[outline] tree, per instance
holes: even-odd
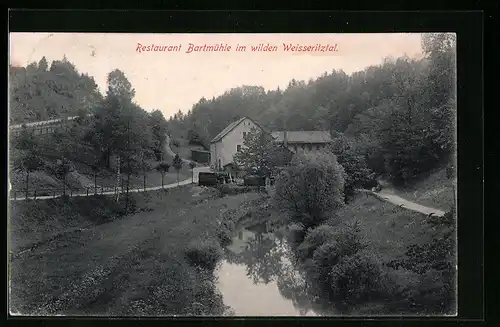
[[[161,111],[157,110],[153,110],[150,115],[150,124],[152,132],[152,137],[156,153],[161,153],[165,145],[167,129],[167,122],[164,117]]]
[[[48,63],[44,55],[40,61],[39,60],[38,67],[38,71],[41,72],[46,72],[48,68]]]
[[[170,165],[169,164],[165,162],[161,162],[156,166],[156,170],[160,172],[162,177],[162,190],[164,187],[164,178],[165,174],[169,171],[170,167]]]
[[[56,174],[63,178],[63,196],[67,195],[66,194],[66,182],[67,174],[72,171],[72,167],[70,161],[65,158],[60,159],[62,160],[58,160],[56,168]]]
[[[92,171],[94,176],[94,194],[97,194],[97,174],[99,170],[99,166],[95,163],[93,164],[91,164]]]
[[[14,161],[14,169],[17,171],[24,171],[26,174],[26,199],[28,199],[29,193],[29,181],[30,173],[40,170],[43,167],[44,163],[41,158],[40,153],[34,149],[30,149],[25,152],[19,157]]]
[[[192,161],[190,161],[189,164],[189,168],[191,169],[192,173],[192,183],[194,183],[194,168],[196,167],[196,163]]]
[[[239,152],[234,155],[234,164],[248,173],[255,174],[262,177],[270,177],[275,170],[277,162],[276,162],[278,150],[278,146],[275,144],[274,139],[271,134],[256,128],[252,128],[250,132],[244,138],[243,146]]]
[[[336,156],[330,153],[318,153],[313,156],[305,153],[296,155],[289,166],[284,169],[279,176],[276,183],[276,191],[275,198],[278,204],[290,214],[293,222],[301,224],[306,229],[319,225],[328,218],[328,214],[343,206],[344,200],[344,169],[338,164]]]
[[[372,171],[368,168],[366,159],[367,155],[366,150],[358,145],[362,143],[356,140],[347,138],[341,132],[334,140],[332,147],[332,152],[337,156],[338,162],[343,168],[345,172],[344,193],[346,198],[353,195],[356,188],[363,187],[372,179],[374,178]]]
[[[143,187],[144,191],[146,190],[146,186],[147,170],[148,172],[151,168],[149,164],[145,161],[145,157],[146,155],[144,151],[141,154],[141,168],[143,175]]]
[[[179,155],[177,153],[173,159],[173,161],[172,165],[176,171],[177,175],[177,182],[179,185],[179,173],[183,166],[183,162]]]

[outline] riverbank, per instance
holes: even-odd
[[[215,285],[216,281],[213,271],[193,259],[192,252],[208,250],[209,255],[219,253],[224,213],[246,207],[260,195],[250,193],[220,198],[215,190],[193,186],[186,186],[175,189],[132,195],[135,210],[121,215],[113,215],[114,219],[95,222],[96,210],[112,210],[97,198],[93,204],[88,202],[89,198],[47,200],[44,207],[34,201],[11,203],[10,234],[16,250],[29,246],[28,240],[37,240],[37,246],[31,250],[14,256],[10,263],[11,288],[10,297],[11,313],[31,314],[128,315],[141,316],[174,315],[225,315],[228,311]],[[103,216],[110,217],[109,213],[104,211]]]
[[[271,198],[264,196],[259,198],[253,207],[236,221],[234,235],[224,254],[224,258],[218,271],[218,287],[226,304],[234,308],[236,315],[277,315],[302,316],[307,315],[340,316],[411,314],[448,314],[454,310],[454,299],[455,275],[452,267],[454,242],[453,229],[445,225],[447,216],[430,218],[423,214],[399,207],[368,194],[358,194],[354,199],[318,228],[311,230],[305,238],[297,238],[297,227],[288,224],[286,217],[272,203]],[[337,280],[327,276],[331,270]],[[347,281],[348,291],[342,287]]]

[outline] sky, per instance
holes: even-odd
[[[103,94],[106,89],[107,74],[116,68],[122,70],[136,91],[134,101],[147,111],[158,109],[168,118],[179,110],[186,112],[203,97],[208,99],[219,96],[231,88],[243,85],[261,85],[267,90],[286,87],[291,79],[302,80],[314,79],[325,72],[341,69],[349,74],[372,65],[379,65],[385,57],[399,57],[405,55],[412,57],[421,57],[420,34],[207,34],[149,34],[77,33],[11,33],[9,47],[11,64],[24,66],[45,56],[48,61],[61,60],[64,55],[75,65],[79,72],[93,76]],[[230,51],[193,51],[188,53],[190,44],[197,46],[221,44],[226,49],[231,45]],[[141,51],[150,45],[177,47],[178,51]],[[284,44],[311,46],[311,51],[284,51]],[[259,44],[275,46],[276,51],[251,51],[251,47]],[[235,51],[238,45],[246,45],[246,51]],[[312,51],[317,44],[322,45],[317,51]]]

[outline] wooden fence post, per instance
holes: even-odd
[[[36,200],[36,190],[34,190],[34,200]]]
[[[55,199],[56,195],[56,190],[54,187],[53,192],[53,196]]]
[[[17,198],[17,191],[14,191],[14,200],[18,199]]]
[[[70,196],[71,198],[73,194],[73,190],[71,187],[70,189]]]
[[[87,186],[86,191],[86,195],[88,198],[89,194],[89,189]]]

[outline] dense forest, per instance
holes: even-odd
[[[166,138],[166,121],[160,110],[146,111],[134,102],[135,91],[123,72],[117,69],[109,73],[107,81],[108,89],[104,96],[100,94],[93,78],[78,72],[73,64],[65,58],[61,61],[54,61],[49,70],[46,59],[42,58],[39,63],[34,62],[26,67],[10,67],[11,91],[10,123],[19,123],[72,116],[78,116],[75,120],[66,122],[54,133],[39,137],[35,136],[33,130],[26,128],[18,135],[11,138],[10,157],[13,185],[22,183],[28,186],[30,173],[42,172],[60,179],[65,187],[68,173],[75,170],[77,166],[84,170],[92,169],[94,177],[99,171],[101,176],[115,172],[111,160],[113,155],[120,159],[121,172],[129,176],[151,171],[155,161],[163,155]],[[26,180],[21,182],[19,172],[26,175]]]
[[[419,178],[420,174],[449,163],[454,152],[455,86],[455,45],[454,34],[425,34],[422,38],[423,59],[416,60],[408,57],[387,58],[380,64],[349,75],[340,70],[334,70],[308,82],[291,80],[286,88],[266,91],[263,87],[246,85],[234,88],[211,100],[203,98],[186,113],[179,112],[166,121],[159,110],[147,111],[134,102],[134,89],[122,71],[116,70],[109,74],[107,94],[101,95],[93,78],[78,72],[73,64],[65,58],[50,63],[44,58],[25,67],[10,67],[10,123],[19,123],[77,115],[82,117],[70,129],[39,140],[36,149],[51,148],[56,156],[109,168],[111,155],[116,154],[123,158],[124,170],[144,170],[144,158],[150,158],[162,151],[167,130],[173,138],[184,138],[207,145],[212,138],[231,122],[243,116],[251,117],[270,130],[329,130],[335,140],[332,149],[349,176],[348,188],[373,175],[383,175],[396,184],[404,184]],[[28,143],[23,145],[15,146],[18,150],[25,149]],[[13,159],[19,158],[13,150]],[[91,117],[85,118],[87,113],[93,113]]]
[[[336,140],[334,150],[340,156],[339,161],[354,163],[356,171],[365,166],[375,173],[387,175],[394,183],[407,183],[420,174],[449,161],[454,150],[455,88],[455,40],[453,34],[427,34],[422,37],[422,48],[425,55],[423,59],[416,60],[408,57],[386,58],[383,63],[349,75],[341,70],[334,70],[308,82],[292,80],[284,90],[279,89],[266,91],[263,87],[246,85],[229,90],[221,96],[208,100],[203,98],[185,114],[180,111],[168,120],[168,127],[173,137],[198,139],[206,143],[231,122],[243,116],[248,116],[270,130],[329,130]]]
[[[91,113],[102,98],[97,85],[92,77],[85,74],[78,73],[74,65],[65,58],[53,62],[50,66],[44,56],[38,63],[34,62],[24,67],[10,66],[10,124],[18,124],[26,122],[38,121],[70,116],[75,116],[82,112]]]

